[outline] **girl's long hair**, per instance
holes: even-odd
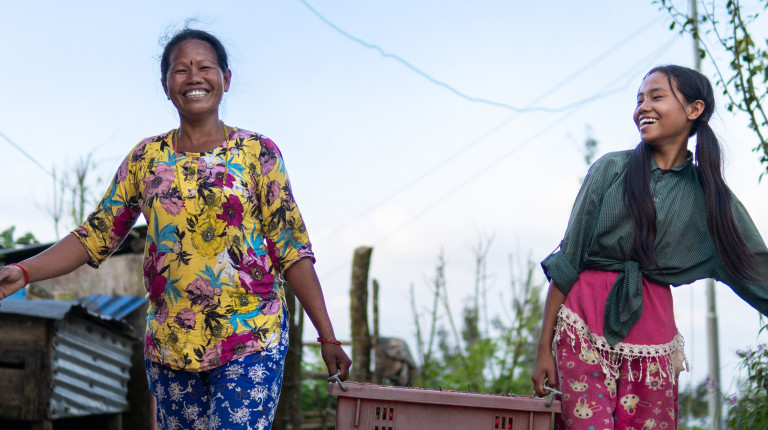
[[[731,193],[722,176],[721,146],[709,124],[715,106],[712,86],[707,78],[697,71],[677,65],[667,65],[652,68],[643,79],[654,73],[662,73],[667,77],[671,89],[675,86],[689,104],[699,99],[705,103],[704,110],[692,126],[689,136],[696,134],[695,169],[705,195],[707,224],[717,252],[727,272],[737,280],[748,283],[758,280],[758,272],[752,254],[738,228],[733,215]],[[657,263],[654,253],[654,244],[656,236],[656,213],[650,190],[652,148],[643,141],[631,153],[623,188],[623,196],[628,212],[634,223],[635,233],[631,251],[634,257],[645,269],[652,269]]]

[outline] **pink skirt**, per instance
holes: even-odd
[[[618,369],[623,360],[639,359],[646,364],[645,369],[652,363],[657,363],[664,374],[668,375],[673,382],[677,375],[687,364],[684,354],[684,342],[675,324],[671,286],[658,284],[642,279],[643,309],[640,318],[623,341],[611,346],[604,337],[604,314],[606,300],[619,273],[594,270],[585,270],[571,289],[558,315],[554,346],[564,335],[570,338],[572,347],[576,352],[576,340],[580,341],[581,351],[589,351],[601,365],[607,376],[618,377]]]

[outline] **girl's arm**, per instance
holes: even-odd
[[[534,386],[535,394],[541,397],[550,393],[543,388],[545,384],[550,387],[557,388],[557,372],[556,365],[552,349],[552,343],[554,336],[558,313],[561,306],[565,302],[566,295],[552,282],[550,284],[545,304],[544,314],[542,324],[542,330],[539,339],[536,359],[532,379]]]
[[[319,337],[327,339],[336,339],[326,307],[321,287],[312,262],[310,258],[302,258],[290,266],[284,274],[287,281],[304,308],[317,331]],[[351,361],[340,345],[321,343],[321,354],[329,372],[330,376],[341,370],[340,380],[347,380]]]
[[[28,272],[30,282],[48,279],[66,274],[71,272],[89,261],[90,257],[82,244],[73,234],[69,234],[60,241],[41,253],[20,263]],[[25,286],[25,275],[19,267],[13,266],[5,266],[0,269],[0,299],[7,297]]]

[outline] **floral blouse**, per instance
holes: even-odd
[[[145,354],[148,359],[176,369],[199,371],[214,368],[232,359],[275,346],[279,342],[284,293],[276,276],[302,257],[314,258],[303,221],[295,202],[280,151],[270,139],[248,130],[227,128],[227,139],[221,146],[204,153],[177,153],[172,145],[175,130],[140,142],[121,164],[106,194],[94,212],[74,232],[88,251],[91,266],[98,267],[122,242],[142,212],[148,225],[143,271],[149,302]]]

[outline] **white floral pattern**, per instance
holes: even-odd
[[[281,336],[281,341],[275,348],[240,357],[209,371],[197,372],[169,369],[150,360],[145,360],[150,389],[157,399],[157,430],[190,429],[194,430],[241,429],[270,429],[278,402],[282,382],[284,358],[288,347],[287,336]],[[288,317],[284,314],[281,330],[284,334],[288,332]]]

